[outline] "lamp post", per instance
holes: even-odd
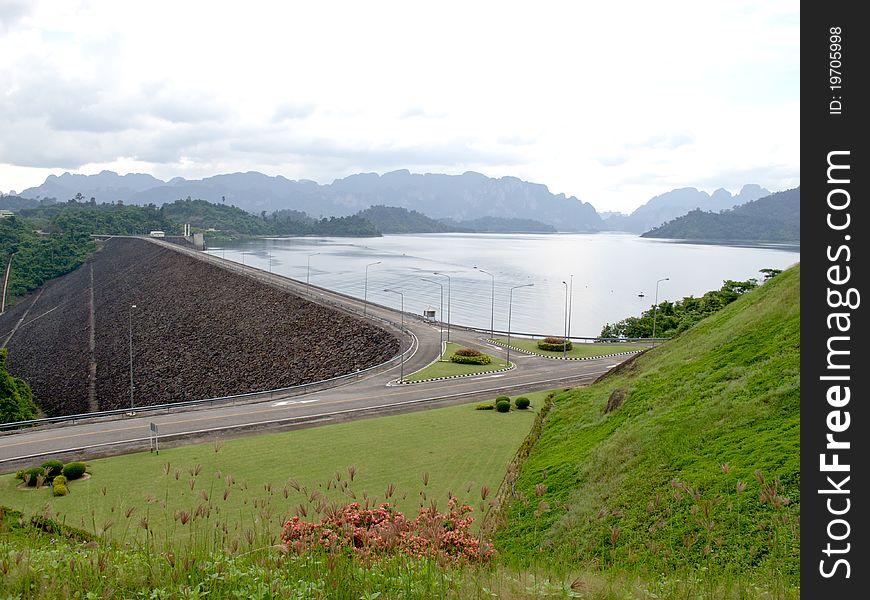
[[[563,280],[562,283],[565,287],[565,298],[564,321],[564,327],[563,331],[564,335],[563,342],[563,358],[565,358],[567,350],[568,320],[568,297],[569,287],[567,282]]]
[[[570,291],[568,305],[568,313],[567,334],[567,338],[571,339],[570,338],[571,330],[571,321],[573,310],[573,279],[574,275],[572,274],[570,277],[570,281],[569,285],[570,287]]]
[[[364,295],[364,315],[368,314],[367,313],[367,279],[368,267],[376,265],[381,264],[381,260],[365,265],[365,272]]]
[[[309,253],[307,256],[307,261],[306,284],[306,292],[310,293],[310,259],[312,256],[319,255],[319,251],[314,253]]]
[[[129,313],[129,331],[128,335],[129,345],[129,357],[130,393],[130,408],[132,413],[134,407],[134,390],[133,367],[133,357],[132,334],[132,310],[137,308],[135,304],[130,306]]]
[[[441,361],[444,347],[443,332],[444,334],[443,321],[443,284],[430,279],[422,278],[422,280],[432,283],[439,286],[440,290],[440,299],[439,326],[441,337],[441,349],[442,354],[439,355],[439,361]]]
[[[509,306],[508,327],[507,350],[507,362],[509,368],[510,362],[509,358],[510,352],[511,319],[512,303],[512,296],[513,290],[518,288],[525,287],[530,287],[534,286],[534,283],[530,283],[510,287]]]
[[[494,279],[494,275],[476,266],[472,267],[482,273],[489,275],[491,278],[491,331],[490,340],[494,339]]]
[[[400,295],[401,301],[401,330],[404,334],[405,329],[404,320],[404,293],[390,289],[384,289],[385,292],[389,292],[394,293]],[[400,343],[400,355],[401,359],[400,374],[400,378],[399,382],[402,383],[403,381],[404,365],[404,350],[403,352]]]
[[[655,299],[654,308],[654,317],[652,338],[655,339],[656,331],[656,322],[658,299],[658,287],[660,282],[669,280],[669,277],[657,280],[656,285]]]
[[[450,325],[451,321],[450,317],[451,311],[451,280],[450,276],[444,273],[440,272],[433,272],[433,274],[438,275],[445,276],[448,280],[448,297],[447,320],[447,342],[450,343]]]

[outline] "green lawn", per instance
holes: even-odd
[[[611,354],[634,351],[639,351],[645,349],[649,345],[638,343],[574,343],[573,348],[564,355],[569,358],[580,358],[606,355]],[[529,351],[542,356],[559,357],[563,356],[563,353],[558,351],[548,351],[537,348],[537,340],[511,338],[511,347]],[[507,343],[507,338],[496,338],[496,341],[503,344]]]
[[[442,360],[434,363],[404,378],[407,381],[418,381],[432,378],[472,374],[491,371],[507,367],[507,364],[502,356],[495,356],[491,354],[492,362],[487,365],[475,365],[461,364],[450,362],[449,359],[456,351],[464,346],[452,342],[447,344],[445,352],[442,355]]]
[[[487,486],[494,494],[504,475],[506,466],[529,431],[545,393],[527,394],[532,400],[531,410],[500,413],[474,410],[472,404],[327,426],[161,450],[159,457],[146,452],[91,461],[92,478],[70,483],[70,496],[53,498],[49,489],[19,491],[13,474],[0,476],[0,504],[29,513],[47,514],[72,526],[99,533],[108,527],[107,538],[117,540],[144,539],[143,517],[147,519],[150,532],[168,541],[198,537],[226,526],[231,536],[280,532],[281,525],[301,503],[308,509],[308,520],[317,520],[314,505],[290,484],[295,479],[310,498],[318,492],[339,503],[352,502],[351,491],[359,502],[382,502],[389,484],[396,486],[392,502],[415,517],[419,506],[437,498],[440,508],[445,508],[448,491],[478,506],[481,486]],[[179,519],[185,511],[193,516],[200,505],[211,512],[182,526]],[[357,468],[352,482],[347,467]]]

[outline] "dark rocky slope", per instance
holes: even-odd
[[[299,297],[155,245],[139,240],[112,239],[81,268],[54,281],[22,301],[0,318],[0,341],[4,340],[26,310],[30,311],[8,344],[10,372],[30,382],[40,407],[49,415],[88,412],[88,314],[90,267],[94,272],[96,404],[100,410],[129,407],[129,314],[133,304],[134,403],[149,405],[272,389],[325,379],[375,365],[396,354],[399,342],[387,331],[340,312],[307,301]]]

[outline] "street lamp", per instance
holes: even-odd
[[[450,325],[451,321],[450,317],[451,311],[451,280],[450,276],[444,273],[440,272],[433,272],[433,274],[438,275],[445,276],[448,280],[448,298],[447,321],[447,338],[448,344],[450,341]]]
[[[491,331],[490,340],[494,339],[494,279],[494,275],[476,266],[472,267],[482,273],[489,275],[491,278]]]
[[[570,292],[568,304],[569,305],[568,312],[567,337],[570,339],[571,329],[571,321],[573,310],[573,279],[574,275],[572,274],[570,277],[570,281],[569,285],[570,287]]]
[[[511,319],[512,301],[512,296],[513,290],[518,288],[525,287],[530,287],[534,286],[534,283],[529,283],[510,287],[509,299],[509,308],[508,327],[507,350],[507,366],[510,367],[510,361],[509,359],[510,351]]]
[[[401,330],[404,334],[405,329],[404,320],[404,293],[390,289],[384,289],[385,292],[389,292],[398,294],[401,298]],[[401,343],[400,342],[401,361],[400,374],[400,378],[399,382],[402,383],[403,381],[404,365],[404,351],[402,351]]]
[[[319,251],[314,253],[309,253],[307,256],[307,262],[306,285],[306,292],[310,292],[310,260],[311,256],[320,255]]]
[[[132,310],[137,308],[135,304],[130,306],[129,313],[129,334],[128,338],[129,342],[129,363],[130,385],[130,408],[132,413],[134,407],[134,390],[133,367],[133,357],[132,334]]]
[[[444,331],[443,324],[443,284],[430,279],[422,278],[422,280],[432,283],[439,286],[440,290],[440,296],[441,298],[440,303],[439,322],[439,326],[441,337],[441,351],[443,354],[444,344],[443,335]],[[439,354],[439,361],[443,360],[442,359],[442,354]]]
[[[381,264],[381,261],[377,261],[366,265],[365,268],[365,272],[364,295],[364,315],[368,314],[367,313],[367,279],[368,267],[376,265]]]
[[[568,294],[569,290],[568,283],[563,280],[562,283],[565,287],[565,299],[564,322],[564,327],[563,350],[563,359],[566,355],[567,349],[568,321]]]
[[[664,281],[668,281],[669,279],[668,277],[661,279],[657,280],[656,284],[656,288],[654,308],[654,317],[652,338],[655,339],[656,329],[656,322],[658,299],[658,287],[660,282]]]

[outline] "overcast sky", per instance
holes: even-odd
[[[0,191],[39,185],[50,173],[145,172],[165,180],[175,176],[193,178],[249,170],[324,183],[358,172],[385,172],[396,169],[457,174],[471,169],[495,177],[513,175],[590,202],[599,210],[631,211],[653,196],[680,186],[737,191],[747,182],[778,190],[799,186],[799,1],[708,1],[440,2],[324,1],[165,2],[0,0]]]

